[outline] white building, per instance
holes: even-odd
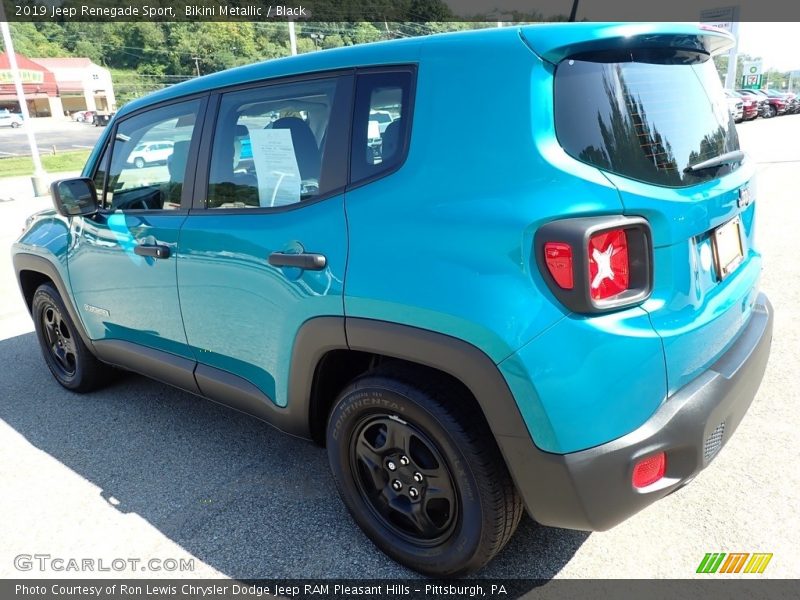
[[[64,113],[70,114],[76,111],[87,110],[102,112],[116,111],[116,103],[111,76],[109,70],[94,63],[88,58],[31,58],[30,60],[40,65],[53,74],[55,78]]]

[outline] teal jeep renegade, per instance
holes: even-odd
[[[53,184],[54,210],[34,214],[13,250],[13,262],[48,367],[61,386],[84,393],[106,382],[120,366],[253,415],[284,431],[325,445],[339,493],[359,527],[391,558],[428,575],[449,576],[472,572],[487,563],[511,537],[524,509],[542,525],[587,530],[605,530],[687,483],[714,459],[746,413],[764,374],[771,342],[772,308],[758,287],[762,259],[754,243],[755,165],[742,153],[711,56],[734,43],[725,32],[688,25],[642,24],[565,24],[515,27],[372,44],[270,61],[194,79],[131,102],[116,114],[88,160],[82,177]],[[133,156],[143,144],[164,147],[163,159],[146,163]]]

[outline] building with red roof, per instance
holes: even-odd
[[[23,89],[31,116],[50,116],[63,114],[58,96],[58,91],[55,77],[52,72],[22,55],[16,54],[16,60],[23,83]],[[1,52],[0,57],[0,108],[8,108],[15,112],[19,110],[18,102],[11,71],[9,57],[6,52]]]
[[[29,58],[16,53],[16,59],[23,81],[23,89],[31,116],[37,117],[70,115],[78,111],[112,112],[117,108],[110,71],[94,63],[88,58]],[[15,112],[19,109],[7,54],[0,52],[0,108],[7,108]]]

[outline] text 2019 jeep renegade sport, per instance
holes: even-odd
[[[116,364],[254,415],[283,430],[325,444],[340,495],[360,527],[386,554],[418,571],[443,577],[470,572],[489,562],[513,534],[524,506],[539,524],[587,530],[607,529],[696,477],[732,435],[756,393],[768,359],[772,327],[771,304],[757,289],[762,260],[754,245],[754,165],[742,153],[711,56],[734,43],[726,33],[684,24],[561,24],[444,35],[321,52],[244,67],[185,82],[126,104],[104,133],[80,178],[53,184],[55,210],[36,214],[13,249],[13,261],[48,367],[63,387],[84,393],[106,380]],[[172,144],[165,164],[137,167],[128,158],[137,147],[154,139]],[[371,115],[384,113],[392,120],[373,141]]]

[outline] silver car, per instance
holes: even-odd
[[[9,127],[15,128],[22,127],[23,121],[20,115],[4,110],[0,112],[0,127],[11,126]]]

